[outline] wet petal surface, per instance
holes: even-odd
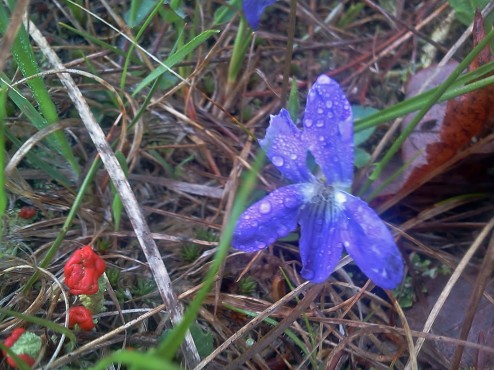
[[[307,155],[307,148],[302,139],[302,133],[293,123],[287,110],[282,109],[278,115],[271,116],[270,123],[264,139],[258,140],[261,146],[273,164],[285,177],[293,182],[307,182],[312,180],[313,176],[308,170],[306,165]]]
[[[341,229],[341,240],[346,250],[363,272],[378,286],[385,289],[394,289],[400,284],[403,278],[403,262],[398,248],[390,231],[378,215],[362,200],[349,194],[342,192],[338,192],[338,197],[343,208],[347,225]]]
[[[350,187],[353,177],[354,150],[353,145],[353,118],[350,104],[337,82],[325,75],[321,75],[309,91],[303,123],[304,127],[303,139],[324,173],[328,184],[342,184]]]
[[[320,283],[325,281],[334,270],[341,257],[343,247],[340,235],[340,225],[343,221],[341,212],[333,207],[331,203],[322,199],[306,205],[301,211],[299,224],[301,225],[300,252],[303,267],[301,274],[304,278],[315,283]]]
[[[308,183],[303,183],[285,186],[272,192],[262,199],[248,208],[240,217],[237,223],[232,240],[232,246],[237,249],[247,252],[252,252],[262,249],[275,242],[278,238],[286,236],[297,227],[297,222],[300,209],[305,203],[313,197],[315,190],[315,185]]]

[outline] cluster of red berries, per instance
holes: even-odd
[[[105,272],[106,265],[103,259],[97,255],[89,245],[86,245],[74,252],[74,253],[65,264],[64,269],[65,284],[69,287],[71,294],[78,295],[82,294],[87,295],[92,295],[98,293],[98,279]],[[88,331],[94,329],[94,324],[91,311],[87,308],[83,306],[74,306],[69,309],[69,328],[73,328],[77,324],[83,330]]]
[[[71,294],[78,295],[92,295],[98,293],[98,280],[105,270],[106,266],[104,260],[96,254],[90,246],[86,245],[74,252],[65,264],[64,269],[65,284],[68,286]],[[92,312],[87,308],[81,305],[69,308],[69,328],[73,328],[77,325],[81,330],[88,331],[92,330],[95,326],[93,321]],[[3,343],[7,348],[11,348],[24,363],[31,366],[35,363],[35,359],[29,354],[16,352],[15,344],[19,344],[19,339],[26,335],[34,335],[23,328],[15,328],[11,334]],[[2,351],[3,356],[6,357],[7,363],[14,368],[18,368],[16,361],[5,352],[7,351]],[[28,216],[25,211],[20,217]],[[25,218],[33,217],[32,214]]]

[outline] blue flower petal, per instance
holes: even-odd
[[[264,139],[258,140],[261,146],[271,161],[285,177],[294,182],[307,182],[313,180],[313,176],[308,170],[306,165],[307,155],[307,148],[302,139],[302,133],[293,123],[287,110],[282,109],[278,115],[271,115],[270,124],[268,128]]]
[[[303,122],[304,126],[303,139],[324,173],[328,184],[339,184],[350,187],[353,177],[353,164],[354,160],[353,145],[353,118],[350,104],[337,82],[325,75],[321,75],[309,91]]]
[[[385,289],[394,289],[400,284],[403,278],[403,262],[398,248],[391,233],[379,216],[361,199],[341,191],[338,191],[335,197],[340,205],[343,209],[346,216],[346,227],[342,228],[341,233],[341,239],[346,250],[363,272],[378,286]]]
[[[325,281],[334,270],[341,257],[343,246],[340,234],[340,229],[341,225],[344,221],[343,215],[340,210],[335,208],[333,202],[328,201],[319,195],[308,204],[301,210],[299,221],[301,226],[300,249],[300,253],[303,266],[301,274],[304,278],[315,283],[320,283]]]
[[[248,208],[240,217],[235,228],[232,240],[232,246],[237,249],[247,252],[253,252],[262,249],[275,242],[278,238],[286,236],[297,227],[298,216],[300,208],[314,196],[317,187],[311,183],[301,183],[286,186],[278,189],[272,192],[262,199]]]
[[[272,4],[277,0],[243,0],[243,8],[245,17],[250,26],[255,30],[258,28],[259,22],[263,12],[265,8]]]

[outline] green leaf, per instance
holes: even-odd
[[[371,158],[371,156],[368,152],[361,148],[357,147],[356,149],[355,147],[354,159],[354,163],[355,167],[360,168],[361,168],[368,164]]]
[[[467,1],[463,0],[448,0],[449,4],[455,11],[457,19],[464,24],[468,26],[473,22],[475,11],[477,9],[482,9],[488,4],[490,0],[471,0]]]
[[[378,110],[374,108],[370,107],[365,107],[358,105],[352,105],[352,109],[354,120],[360,120],[366,117],[378,112]],[[370,136],[374,133],[375,127],[371,127],[364,130],[358,131],[354,133],[354,145],[356,146],[360,145],[369,139]]]

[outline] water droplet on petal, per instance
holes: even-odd
[[[276,166],[278,167],[283,166],[284,163],[284,159],[280,156],[273,156],[272,159],[272,163]]]
[[[316,127],[320,127],[319,128],[324,126],[324,122],[322,120],[318,120],[316,123]]]
[[[330,110],[327,114],[327,117],[331,119],[335,116],[333,114]]]
[[[319,141],[323,142],[324,140],[325,142],[325,137],[321,135],[320,137],[319,135]]]
[[[309,119],[305,119],[304,122],[305,126],[309,128],[310,127],[313,125],[313,121]]]
[[[283,202],[285,206],[285,207],[290,208],[295,208],[297,206],[297,202],[296,199],[289,197],[284,199]]]
[[[321,114],[325,111],[321,108],[318,108],[317,111],[318,114]]]
[[[259,209],[262,214],[266,214],[270,213],[271,209],[271,205],[268,201],[264,201],[260,203]]]
[[[330,84],[331,82],[331,78],[326,75],[320,75],[317,80],[316,83],[323,84]]]
[[[327,100],[326,103],[326,107],[328,108],[332,108],[333,104],[332,100]]]
[[[295,154],[293,152],[291,155],[290,153],[290,158],[293,160],[295,160],[299,157]]]
[[[350,243],[348,241],[344,241],[343,244],[345,248],[346,248],[350,247]]]
[[[258,249],[261,249],[266,247],[266,243],[262,242],[257,242],[256,245]]]
[[[277,230],[277,235],[281,237],[282,236],[286,235],[288,230],[287,229],[285,226],[281,225],[280,225]]]

